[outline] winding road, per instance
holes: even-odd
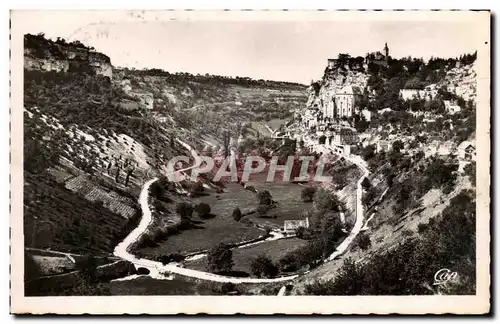
[[[178,274],[194,278],[218,282],[239,283],[266,283],[288,281],[296,278],[299,275],[273,278],[243,278],[224,276],[206,272],[184,268],[180,267],[178,263],[171,263],[164,265],[160,262],[142,258],[137,258],[128,251],[129,246],[137,241],[140,236],[145,232],[153,220],[152,214],[148,200],[150,186],[158,179],[154,178],[144,184],[140,194],[139,201],[143,215],[139,224],[122,242],[117,245],[114,251],[114,255],[132,263],[137,267],[144,267],[150,271],[149,276],[156,279],[171,280],[173,274]],[[181,144],[189,150],[193,156],[196,162],[193,166],[176,172],[182,172],[196,167],[201,161],[196,151],[191,148],[188,144],[178,140]],[[138,277],[135,275],[126,278],[131,279]]]
[[[356,164],[360,168],[363,173],[356,185],[356,220],[353,228],[348,236],[344,240],[337,248],[325,261],[326,262],[333,260],[337,257],[343,254],[359,233],[363,228],[364,217],[364,213],[362,201],[362,186],[361,184],[366,177],[368,176],[369,172],[365,161],[359,156],[343,156],[348,160]]]
[[[114,255],[131,262],[137,267],[142,267],[146,268],[150,271],[149,276],[156,279],[173,280],[172,274],[177,274],[189,277],[205,280],[228,283],[266,283],[290,281],[300,276],[296,275],[273,278],[244,278],[224,276],[202,271],[194,270],[181,267],[178,263],[171,263],[164,265],[160,262],[142,258],[138,258],[131,254],[128,249],[147,229],[153,220],[152,214],[148,200],[150,186],[158,179],[154,178],[147,181],[143,186],[140,194],[139,201],[143,215],[139,224],[122,242],[117,245],[114,251]],[[326,262],[330,261],[343,254],[359,233],[363,229],[364,215],[362,201],[362,181],[368,176],[369,172],[365,161],[358,156],[343,156],[357,165],[362,170],[363,174],[357,182],[356,195],[356,222],[351,232],[347,237],[325,261]],[[193,168],[199,165],[201,161],[199,156],[196,151],[187,144],[177,139],[178,142],[191,152],[195,160],[195,165],[176,172],[183,172]],[[138,276],[136,275],[121,279],[132,279]]]

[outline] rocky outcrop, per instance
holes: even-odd
[[[61,39],[54,41],[47,39],[42,35],[32,35],[28,34],[24,36],[24,68],[30,70],[65,72],[80,72],[85,71],[112,78],[113,70],[111,63],[110,58],[104,54],[95,51],[92,47],[88,47],[78,42],[74,42],[68,43]]]
[[[347,68],[338,68],[333,70],[329,69],[326,70],[322,80],[317,83],[312,85],[308,90],[308,98],[307,107],[313,107],[317,105],[318,108],[321,108],[332,102],[335,95],[337,93],[343,88],[347,86],[357,86],[363,91],[366,89],[369,76],[368,74],[359,70],[355,70]]]

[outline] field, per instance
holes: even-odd
[[[251,273],[251,263],[255,257],[265,254],[275,262],[279,261],[284,255],[306,244],[308,241],[296,238],[290,238],[288,239],[284,239],[262,243],[242,248],[233,249],[233,257],[234,265],[233,270],[237,272],[245,272],[249,274]],[[192,269],[205,271],[207,263],[206,262],[206,258],[191,261],[186,263],[186,267]]]
[[[211,207],[211,213],[216,216],[208,219],[201,219],[193,214],[193,220],[194,226],[169,237],[158,246],[145,248],[140,250],[141,255],[150,256],[161,255],[176,252],[185,253],[196,252],[212,248],[220,243],[236,243],[256,238],[264,234],[264,231],[256,227],[247,225],[241,222],[235,221],[232,216],[232,212],[237,206],[244,212],[257,207],[257,199],[254,193],[246,190],[240,185],[235,183],[227,184],[226,193],[218,194],[211,192],[209,195],[193,199],[193,203],[203,202],[208,203]]]
[[[301,192],[305,187],[298,184],[282,182],[283,181],[273,182],[265,182],[267,176],[267,172],[265,172],[250,178],[248,184],[253,186],[259,190],[267,190],[271,193],[272,197],[278,204],[277,208],[270,209],[264,217],[260,217],[256,214],[250,215],[251,219],[261,224],[282,228],[285,220],[295,220],[304,219],[304,212],[312,207],[312,203],[306,203],[301,200]]]

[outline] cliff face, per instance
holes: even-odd
[[[324,107],[327,103],[332,101],[336,93],[346,86],[358,86],[363,92],[367,85],[369,75],[363,71],[358,69],[351,69],[347,67],[340,67],[342,68],[326,69],[322,80],[308,88],[308,98],[307,107],[312,107],[316,105],[320,108]]]
[[[85,46],[78,42],[67,43],[66,41],[59,39],[55,42],[51,40],[45,39],[43,35],[33,35],[27,34],[24,38],[24,68],[30,70],[64,72],[80,72],[84,71],[112,78],[112,65],[109,57],[99,52],[95,52],[93,48]]]

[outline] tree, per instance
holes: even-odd
[[[200,195],[204,190],[203,185],[201,181],[198,181],[194,183],[191,188],[191,194],[194,195]]]
[[[189,219],[192,215],[193,211],[193,207],[190,203],[186,202],[180,202],[182,203],[178,203],[176,207],[176,213],[180,215],[182,219]]]
[[[464,167],[464,174],[468,176],[469,180],[475,188],[476,184],[476,164],[477,163],[473,162]]]
[[[322,188],[318,190],[317,190],[314,196],[314,205],[315,209],[321,212],[330,211],[338,211],[341,206],[341,204],[336,195],[327,190],[327,189]]]
[[[316,188],[312,187],[306,187],[308,188],[304,188],[301,193],[301,198],[303,201],[304,202],[312,202],[314,196],[316,192]]]
[[[365,177],[362,182],[361,184],[364,189],[366,190],[370,189],[372,185],[371,184],[370,180],[366,177]]]
[[[86,255],[82,258],[78,260],[76,266],[80,271],[84,280],[88,281],[90,283],[94,283],[96,280],[96,276],[97,262],[96,258],[92,255],[88,254],[89,255]]]
[[[365,280],[365,276],[362,269],[354,263],[356,262],[349,258],[345,260],[339,272],[338,276],[334,280],[326,281],[319,281],[306,286],[306,293],[314,295],[357,295],[361,294]]]
[[[125,186],[128,186],[129,180],[133,173],[135,168],[131,168],[133,169],[129,169],[127,172],[126,178],[125,181]]]
[[[264,216],[269,211],[270,207],[267,205],[259,205],[257,208],[257,212],[260,216]]]
[[[404,148],[404,144],[399,140],[397,140],[393,142],[392,149],[393,152],[398,153]]]
[[[367,161],[375,156],[376,150],[376,146],[374,145],[369,145],[362,149],[362,153],[361,154],[364,160]]]
[[[269,191],[267,190],[263,190],[265,191],[260,191],[258,194],[259,204],[262,205],[271,205],[272,203],[272,197]]]
[[[240,209],[237,207],[233,210],[232,215],[233,219],[237,221],[240,221],[242,217],[242,213]]]
[[[217,246],[213,248],[208,252],[207,257],[208,264],[206,269],[210,272],[218,273],[219,272],[227,272],[231,271],[234,264],[232,257],[232,252],[230,248],[227,244],[222,243]]]
[[[251,273],[258,277],[264,276],[265,277],[275,277],[278,273],[278,267],[274,264],[270,258],[265,255],[260,255],[252,261],[251,266]]]
[[[201,218],[207,218],[210,216],[211,208],[209,204],[201,202],[202,203],[197,204],[195,208],[195,210]]]
[[[367,233],[361,232],[363,233],[359,233],[357,237],[357,246],[363,250],[366,250],[371,247],[371,241],[369,235],[365,234]]]

